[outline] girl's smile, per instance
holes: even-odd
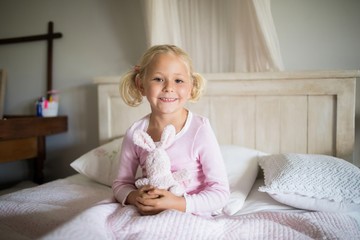
[[[176,98],[165,98],[163,97],[158,99],[162,100],[160,101],[167,102],[174,102],[178,99]]]

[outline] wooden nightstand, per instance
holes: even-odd
[[[25,116],[5,116],[4,119],[0,120],[0,163],[34,158],[34,181],[37,183],[43,183],[44,179],[43,172],[43,168],[46,157],[46,136],[67,131],[67,116],[47,117]]]

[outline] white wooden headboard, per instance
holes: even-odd
[[[220,144],[235,144],[260,150],[269,153],[283,153],[287,152],[327,154],[344,158],[358,165],[352,158],[355,130],[355,87],[356,77],[360,76],[360,71],[326,71],[321,72],[287,72],[265,73],[237,73],[203,74],[208,81],[205,94],[198,103],[188,105],[192,111],[208,117],[211,123]],[[127,128],[135,121],[149,112],[148,103],[135,108],[126,106],[120,97],[118,88],[120,77],[97,77],[94,82],[98,85],[99,129],[100,144],[124,134]]]

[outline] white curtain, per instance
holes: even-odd
[[[283,64],[276,32],[272,17],[270,5],[270,0],[148,0],[142,0],[143,9],[147,34],[147,40],[148,46],[159,44],[174,44],[184,49],[192,57],[195,69],[199,72],[209,73],[214,72],[247,72],[276,71],[283,70]]]

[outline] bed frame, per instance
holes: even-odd
[[[235,144],[260,150],[269,153],[284,153],[288,152],[326,154],[340,157],[360,166],[360,161],[355,162],[352,158],[355,134],[355,86],[356,78],[360,76],[360,71],[317,71],[315,72],[287,72],[203,74],[207,81],[206,92],[199,102],[188,106],[191,111],[201,114],[209,118],[216,135],[220,144]],[[126,106],[120,97],[118,88],[120,77],[97,77],[94,82],[98,85],[99,119],[99,134],[100,144],[123,135],[128,127],[136,120],[150,112],[148,104],[143,104],[135,108]]]

